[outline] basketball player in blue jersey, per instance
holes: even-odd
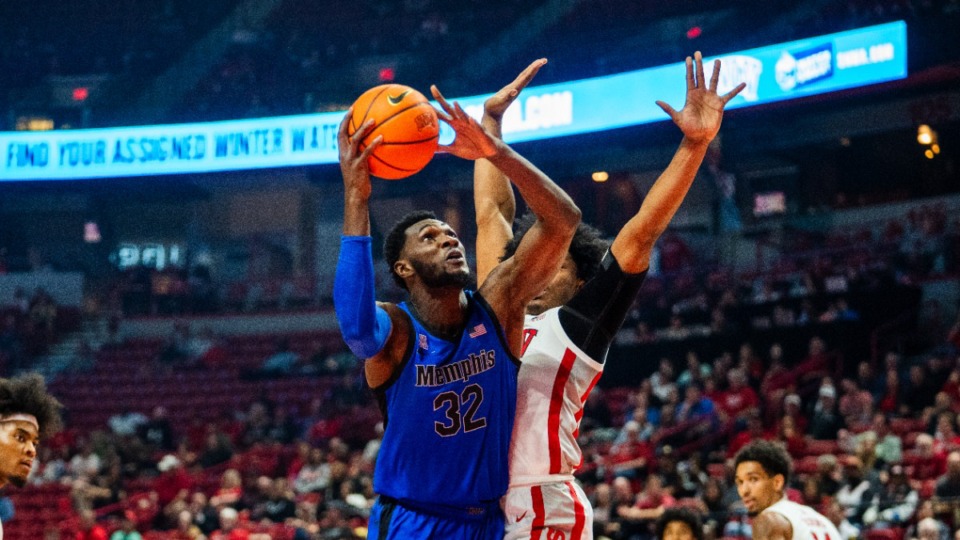
[[[580,224],[564,262],[549,284],[528,304],[518,388],[517,416],[510,451],[510,485],[504,504],[507,520],[506,539],[563,537],[568,540],[592,538],[592,508],[572,476],[583,460],[576,438],[585,401],[601,375],[606,355],[643,281],[654,244],[681,205],[706,154],[708,146],[719,131],[725,105],[746,87],[741,83],[722,96],[717,93],[721,68],[718,60],[708,81],[700,52],[686,59],[686,102],[679,112],[664,102],[656,102],[683,132],[684,137],[671,162],[646,195],[639,211],[623,227],[609,248],[594,229]],[[511,225],[516,207],[507,178],[482,159],[475,164],[475,200],[478,228],[477,266],[478,282],[483,285],[502,255],[510,257],[530,232],[514,234]],[[499,136],[503,114],[531,77],[519,77],[485,102],[483,124],[489,132]],[[526,201],[536,214],[535,201]]]
[[[471,277],[464,248],[453,228],[428,212],[415,212],[400,220],[385,237],[385,257],[395,280],[409,292],[409,300],[398,305],[375,302],[368,201],[372,190],[367,160],[380,138],[362,150],[359,143],[373,126],[368,122],[350,138],[347,131],[348,112],[339,131],[340,160],[345,190],[343,235],[334,288],[334,302],[341,331],[352,352],[365,360],[365,377],[379,400],[385,420],[385,430],[374,473],[374,487],[379,497],[370,515],[368,539],[497,539],[503,536],[504,521],[499,502],[508,485],[507,456],[516,403],[516,382],[525,307],[558,269],[581,215],[569,197],[536,168],[500,140],[491,136],[457,105],[450,106],[434,86],[433,93],[443,109],[438,115],[457,132],[453,143],[440,149],[471,161],[484,157],[512,179],[522,195],[540,210],[530,233],[514,255],[496,267],[476,293],[464,289]]]

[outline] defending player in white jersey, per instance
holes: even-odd
[[[528,304],[518,385],[517,413],[510,450],[510,487],[504,501],[507,538],[554,538],[561,532],[564,539],[592,538],[592,510],[585,495],[573,479],[573,475],[583,457],[576,440],[585,400],[601,375],[609,346],[624,320],[648,268],[652,248],[680,206],[721,124],[724,106],[746,86],[741,84],[723,96],[717,94],[720,64],[716,61],[710,81],[706,80],[700,53],[686,60],[686,105],[678,112],[664,102],[657,102],[685,135],[673,159],[646,196],[641,207],[617,235],[609,250],[594,229],[581,225],[572,242],[569,253],[559,272],[541,294]],[[522,233],[511,231],[516,205],[508,181],[490,164],[480,160],[475,164],[475,199],[478,229],[478,252],[478,283],[482,282],[501,257],[510,255]],[[490,133],[500,136],[502,115],[545,62],[538,60],[486,102],[483,123]],[[497,245],[507,245],[506,253],[492,250]]]
[[[735,458],[735,480],[738,492],[749,514],[753,518],[752,533],[753,540],[842,540],[840,533],[831,521],[811,508],[788,500],[784,493],[790,476],[791,460],[785,448],[774,442],[759,440],[750,443],[738,452]]]

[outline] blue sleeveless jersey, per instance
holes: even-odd
[[[431,335],[410,312],[405,302],[398,305],[411,316],[413,334],[407,359],[392,379],[375,391],[384,415],[385,429],[374,472],[374,488],[377,493],[403,501],[437,507],[472,507],[495,501],[505,494],[508,484],[508,455],[516,405],[518,362],[507,350],[501,329],[488,305],[480,296],[467,291],[468,301],[467,323],[458,341],[452,342]]]

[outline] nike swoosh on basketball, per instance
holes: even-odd
[[[516,522],[519,523],[525,516],[527,512],[525,511],[524,513],[519,516],[515,518]]]
[[[392,105],[399,105],[402,100],[403,100],[405,96],[409,94],[409,90],[403,92],[397,96],[393,96],[387,95],[388,102]]]

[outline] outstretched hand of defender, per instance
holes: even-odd
[[[489,158],[497,154],[497,145],[491,135],[473,118],[466,113],[458,103],[449,104],[436,86],[432,84],[431,92],[443,109],[437,111],[438,117],[452,127],[457,135],[451,145],[439,145],[439,151],[449,153],[464,159],[473,160],[484,158]]]
[[[741,83],[732,90],[722,96],[717,93],[721,64],[719,59],[714,61],[712,76],[706,81],[701,52],[697,51],[693,59],[686,57],[686,100],[682,109],[678,112],[662,100],[655,103],[667,113],[684,134],[687,139],[693,142],[709,143],[719,131],[725,105],[746,87],[746,83]]]
[[[373,118],[367,121],[351,136],[348,129],[353,110],[352,106],[347,112],[339,127],[338,139],[339,159],[345,190],[353,191],[358,195],[369,198],[371,191],[370,174],[368,160],[370,156],[383,139],[382,135],[373,139],[365,148],[361,149],[361,143],[367,135],[375,126]]]
[[[547,59],[542,58],[533,62],[518,75],[513,81],[502,88],[484,102],[484,117],[482,122],[483,126],[489,130],[493,127],[497,129],[496,133],[499,137],[499,125],[504,113],[536,75],[542,66],[547,63]]]

